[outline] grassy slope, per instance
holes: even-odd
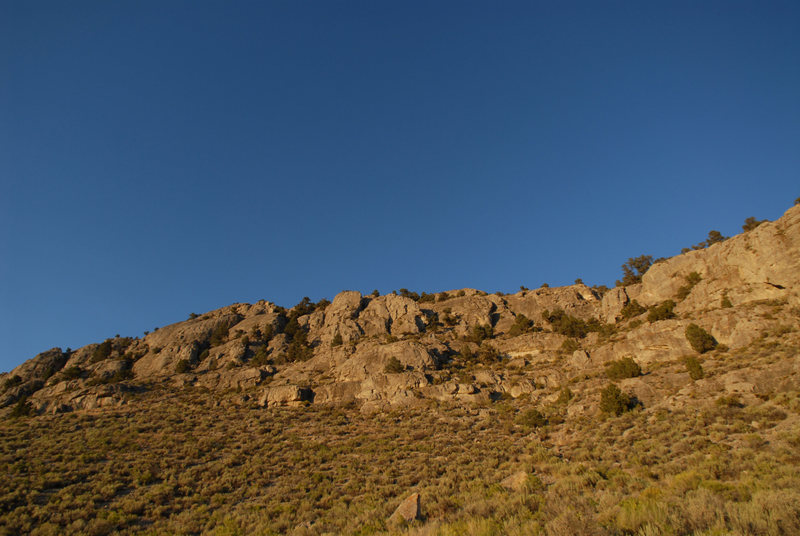
[[[297,408],[258,409],[226,402],[234,399],[191,388],[180,391],[156,387],[134,398],[126,409],[6,420],[0,427],[0,468],[6,477],[0,502],[0,532],[41,534],[135,532],[150,534],[292,534],[408,532],[412,534],[800,534],[800,399],[797,392],[769,394],[740,407],[735,399],[710,397],[682,410],[640,408],[613,418],[590,413],[568,418],[564,404],[541,407],[552,423],[538,429],[521,423],[519,416],[531,407],[524,399],[497,401],[479,409],[440,404],[365,416],[354,407],[336,408],[317,405]],[[746,349],[705,359],[708,376],[798,355],[794,332],[761,338]],[[412,491],[420,491],[426,521],[404,528],[386,527],[385,520],[400,501]],[[508,491],[499,482],[519,470],[529,475],[522,490]],[[682,365],[675,363],[660,367],[654,374]]]

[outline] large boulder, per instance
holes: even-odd
[[[362,391],[362,382],[358,381],[345,381],[326,384],[324,385],[314,386],[314,403],[326,403],[347,404],[356,400]]]
[[[341,343],[351,343],[357,341],[365,332],[356,320],[365,300],[359,291],[345,291],[338,294],[330,305],[323,310],[311,315],[307,324],[309,328],[309,340],[318,341],[321,347],[330,347],[337,336],[341,337]]]
[[[599,364],[625,357],[631,357],[637,362],[645,365],[656,362],[673,360],[685,355],[694,353],[685,336],[685,329],[689,322],[683,320],[673,319],[651,323],[647,323],[625,334],[625,337],[592,350],[592,360]]]
[[[231,389],[236,390],[247,390],[256,387],[262,383],[275,372],[274,367],[252,367],[225,369],[218,370],[198,376],[198,385],[221,390]]]
[[[397,295],[389,294],[371,300],[358,317],[358,323],[363,332],[367,336],[383,335],[389,333],[395,336],[400,336],[419,333],[425,326],[424,316],[417,302],[409,298]]]
[[[421,513],[420,496],[417,492],[403,500],[389,519],[389,522],[393,524],[396,523],[411,522],[415,520],[421,519]]]
[[[621,315],[622,309],[628,304],[630,300],[625,287],[617,287],[608,290],[603,296],[600,309],[600,319],[606,323],[614,323]]]
[[[334,368],[334,373],[338,381],[357,381],[364,380],[373,376],[385,374],[386,366],[392,358],[396,358],[407,370],[422,372],[436,368],[437,364],[435,359],[429,352],[425,345],[418,342],[405,340],[387,344],[382,344],[372,341],[359,344],[355,352],[345,361]]]
[[[280,386],[270,386],[263,389],[258,398],[258,404],[263,407],[284,406],[290,406],[299,405],[305,402],[311,402],[314,398],[314,394],[312,390],[308,388],[295,385],[284,385]]]

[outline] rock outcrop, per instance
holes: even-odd
[[[400,504],[389,519],[389,523],[406,522],[410,522],[421,519],[421,511],[420,496],[417,492],[408,497],[402,502]]]
[[[466,289],[419,297],[411,293],[366,296],[357,291],[341,291],[331,303],[306,300],[288,310],[265,301],[227,306],[156,330],[140,339],[118,337],[67,352],[57,348],[42,353],[1,377],[0,408],[27,400],[40,412],[99,409],[129,403],[144,386],[167,384],[183,388],[205,388],[224,395],[235,391],[240,400],[268,407],[283,405],[357,403],[370,412],[429,399],[468,405],[509,397],[527,397],[531,402],[554,403],[562,389],[580,379],[603,378],[603,364],[629,356],[649,374],[696,353],[685,336],[688,324],[698,324],[721,346],[733,352],[747,348],[771,334],[791,334],[797,328],[800,305],[800,206],[794,206],[780,219],[706,248],[654,263],[638,284],[601,291],[582,284],[522,291],[506,295]],[[646,404],[680,405],[692,399],[686,373],[673,371],[623,381],[624,387]],[[708,388],[739,393],[759,393],[758,375],[753,377],[701,380]],[[634,301],[648,309],[672,299],[675,303],[672,313],[657,317],[624,308]],[[796,383],[799,372],[795,365],[782,368],[788,386]],[[570,415],[588,406],[585,399],[569,408]]]

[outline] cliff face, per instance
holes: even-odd
[[[607,290],[603,295],[584,285],[521,291],[512,295],[487,294],[473,289],[452,290],[435,296],[365,295],[355,291],[343,291],[329,304],[300,304],[289,311],[269,302],[231,305],[157,330],[140,339],[118,338],[80,348],[68,355],[57,348],[39,355],[4,375],[0,406],[9,406],[26,397],[37,412],[60,412],[136,403],[136,393],[162,385],[209,388],[240,403],[267,405],[318,403],[359,403],[365,411],[430,399],[480,403],[502,396],[548,399],[575,377],[585,378],[587,393],[607,362],[629,356],[652,374],[626,381],[627,388],[648,404],[685,404],[690,398],[688,376],[661,376],[658,371],[684,356],[696,354],[685,334],[688,324],[698,324],[720,343],[715,355],[744,348],[771,333],[792,339],[800,320],[800,206],[794,207],[778,220],[709,247],[653,264],[639,284]],[[776,363],[788,386],[797,384],[798,356]],[[712,387],[722,391],[733,385],[755,394],[757,381],[744,383],[719,376]],[[675,301],[674,309],[659,317],[632,306],[654,309],[668,300]],[[778,373],[764,369],[753,376],[764,381]]]

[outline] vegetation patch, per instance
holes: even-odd
[[[696,356],[688,356],[683,359],[687,371],[689,375],[692,380],[698,380],[704,378],[705,374],[701,364],[699,360]]]
[[[615,415],[620,415],[634,407],[632,400],[628,395],[621,391],[619,387],[615,384],[611,383],[601,391],[601,396],[599,408],[604,413]]]
[[[640,376],[642,373],[640,366],[630,357],[626,357],[619,360],[609,362],[605,364],[607,378],[616,380]]]
[[[685,337],[695,351],[702,354],[714,349],[718,344],[715,338],[705,330],[696,324],[692,323],[685,328]]]
[[[648,322],[653,323],[662,320],[671,319],[675,317],[673,310],[676,304],[673,300],[666,300],[660,304],[649,309],[647,317]]]

